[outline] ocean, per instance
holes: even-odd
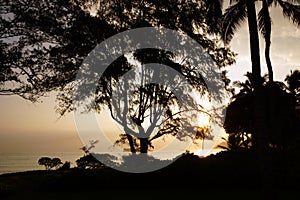
[[[37,170],[42,170],[46,168],[43,166],[38,165],[38,162],[39,158],[44,157],[48,157],[52,158],[56,157],[60,158],[63,163],[67,161],[71,162],[71,167],[75,167],[75,161],[82,156],[83,156],[83,153],[79,152],[72,152],[56,153],[50,152],[52,153],[0,153],[0,174],[1,174],[26,171]]]

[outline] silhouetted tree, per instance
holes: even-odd
[[[12,1],[8,0],[1,3],[1,24],[0,37],[1,55],[0,74],[1,94],[8,95],[16,94],[26,99],[33,101],[53,90],[65,89],[66,84],[72,82],[76,76],[79,66],[87,55],[99,42],[115,33],[113,27],[106,22],[97,18],[93,17],[88,13],[84,12],[80,7],[76,6],[70,0],[49,0],[35,1],[31,0],[19,1]]]
[[[248,1],[240,0],[242,1],[230,1],[230,6],[226,9],[224,14],[222,15],[222,9],[223,1],[214,0],[210,1],[209,0],[205,2],[208,4],[207,17],[208,22],[213,22],[208,24],[217,28],[209,29],[214,33],[220,34],[225,43],[230,42],[238,27],[247,17],[250,37],[251,60],[252,62],[253,86],[256,90],[255,95],[255,105],[253,108],[255,111],[255,119],[256,123],[254,123],[256,134],[258,144],[261,152],[267,144],[265,140],[269,127],[266,127],[266,121],[271,119],[266,119],[275,115],[271,113],[276,109],[272,100],[274,98],[274,94],[271,89],[269,93],[263,94],[260,79],[260,54],[259,47],[258,30],[261,32],[265,40],[265,56],[268,69],[269,81],[273,83],[273,71],[270,56],[271,34],[271,19],[269,11],[269,7],[273,5],[282,7],[283,15],[289,18],[297,25],[299,25],[300,19],[299,5],[295,5],[296,1],[287,1],[277,0],[271,1],[263,0],[261,9],[257,17],[255,5],[256,0]],[[267,113],[263,113],[264,98],[262,98],[267,95],[270,95],[268,107],[271,114],[267,117]],[[213,25],[217,23],[217,26]]]
[[[300,137],[299,132],[300,134],[300,72],[299,70],[295,70],[290,72],[290,74],[286,76],[285,80],[287,83],[287,89],[290,94],[292,94],[293,97],[292,104],[293,105],[295,109],[295,113],[296,117],[295,118],[293,117],[290,119],[294,122],[291,122],[294,124],[293,129],[294,134],[295,132],[296,138],[293,142],[294,146],[293,149],[297,149],[299,145]]]
[[[262,83],[260,82],[261,76],[261,72],[260,53],[259,44],[258,29],[256,13],[255,0],[240,0],[236,1],[230,1],[230,6],[226,9],[224,14],[222,15],[222,19],[215,19],[215,21],[221,23],[220,28],[216,30],[216,33],[220,35],[225,44],[228,44],[231,40],[236,32],[240,24],[247,19],[248,21],[249,34],[250,44],[250,50],[252,66],[253,82],[253,87],[255,88],[254,103],[254,108],[255,122],[253,125],[256,133],[253,138],[253,146],[258,150],[259,154],[263,154],[267,145],[266,146],[265,135],[267,131],[266,122],[266,113],[263,112],[264,101],[262,89]],[[219,13],[220,8],[216,6],[222,6],[223,1],[219,1],[222,3],[216,4],[216,0],[213,1],[207,1],[207,3],[213,3],[215,6],[208,12],[214,12],[216,9]],[[212,14],[207,16],[215,18]],[[220,15],[216,15],[215,17],[220,17]]]
[[[144,26],[162,26],[176,30],[181,30],[204,46],[220,66],[225,66],[233,62],[233,54],[226,48],[218,46],[203,34],[194,33],[193,22],[198,29],[205,29],[202,13],[203,8],[198,4],[188,0],[180,3],[171,2],[133,1],[125,1],[120,4],[113,1],[106,1],[102,3],[98,10],[97,17],[92,17],[88,10],[82,11],[83,0],[79,6],[76,1],[62,0],[57,0],[51,1],[47,0],[39,1],[28,0],[22,1],[16,1],[6,0],[1,6],[1,28],[0,32],[1,58],[1,73],[0,78],[1,86],[0,90],[2,94],[8,95],[15,94],[19,95],[27,99],[34,100],[50,91],[57,90],[61,90],[68,91],[69,85],[75,78],[80,65],[89,52],[98,44],[105,39],[121,31]],[[171,15],[177,15],[177,18],[169,17]],[[129,12],[119,12],[127,9]],[[135,12],[138,8],[139,12]]]
[[[269,129],[267,137],[268,148],[286,149],[295,136],[296,133],[294,129],[297,125],[296,114],[296,98],[290,94],[283,82],[275,82],[271,84],[267,84],[266,77],[261,80],[263,83],[263,91],[268,94],[271,89],[274,95],[273,100],[276,110],[270,112],[267,102],[265,101],[264,111],[267,115],[274,114],[274,116],[268,118],[267,125]],[[225,129],[232,141],[228,140],[226,141],[243,145],[244,148],[248,148],[252,146],[253,138],[253,134],[255,134],[253,114],[254,98],[254,89],[252,83],[252,74],[247,73],[247,79],[244,83],[238,82],[235,83],[240,89],[239,93],[233,96],[232,101],[228,106],[224,126]],[[251,143],[248,141],[251,137]],[[270,99],[270,96],[266,97]]]
[[[95,18],[89,12],[96,1],[83,1],[53,0],[33,1],[29,0],[21,1],[13,1],[7,0],[1,10],[6,15],[1,15],[1,22],[5,28],[1,29],[1,55],[5,55],[1,61],[1,94],[16,94],[33,101],[51,91],[61,91],[58,97],[59,102],[58,111],[61,115],[73,110],[72,97],[76,77],[79,67],[84,59],[93,48],[102,41],[113,35],[122,31],[144,26],[169,28],[186,34],[201,44],[206,51],[220,68],[234,63],[234,55],[228,48],[218,44],[216,40],[212,40],[207,37],[207,27],[205,23],[205,3],[188,0],[178,2],[174,0],[166,1],[123,1],[119,2],[111,1],[101,1],[101,7],[96,7]],[[107,87],[111,80],[117,80],[120,76],[130,70],[133,66],[122,57],[109,67],[115,71],[108,71],[99,83],[98,91],[100,95],[97,103],[99,108],[109,104],[110,93],[104,94],[112,89]],[[163,55],[157,60],[164,64],[171,64],[174,69],[180,72],[189,79],[193,86],[201,87],[201,92],[205,91],[202,78],[197,74],[193,77],[192,66],[187,63],[178,63],[171,59],[163,59]],[[149,85],[137,90],[131,100],[141,95],[146,99],[151,96],[153,90],[157,100],[166,104],[175,102],[175,98],[165,98],[168,93],[158,92],[159,86],[155,85]],[[137,116],[132,116],[132,120],[138,125],[142,122],[145,115],[149,110],[149,105],[153,105],[154,99],[150,101],[141,101],[131,106],[142,112]],[[178,123],[178,118],[172,117],[174,111],[170,112],[170,106],[164,110],[169,119],[165,124],[168,131],[161,131],[153,138],[157,138],[166,133],[176,133],[174,124]],[[142,63],[147,63],[154,60],[157,51],[148,50],[146,58],[141,56],[142,52],[133,52],[133,58]],[[140,151],[147,152],[151,138],[145,139],[138,138],[141,147]],[[132,152],[136,151],[130,133],[125,133]],[[165,58],[170,53],[164,53]],[[138,109],[146,106],[148,109]],[[181,55],[174,55],[175,59]]]
[[[38,162],[39,165],[44,165],[46,169],[46,170],[50,170],[50,169],[59,167],[62,163],[63,164],[60,159],[61,158],[54,158],[52,159],[48,157],[43,157],[39,159]]]
[[[99,110],[103,108],[106,104],[110,111],[112,118],[123,127],[125,134],[120,134],[120,139],[116,141],[116,144],[127,144],[130,148],[129,150],[133,153],[139,151],[146,154],[149,148],[153,148],[152,143],[156,139],[165,137],[167,135],[172,135],[181,140],[193,135],[193,126],[190,119],[184,116],[189,112],[203,112],[208,115],[212,114],[196,103],[190,90],[179,82],[174,81],[175,77],[166,77],[165,69],[161,68],[159,72],[153,70],[142,66],[138,72],[133,74],[129,80],[122,80],[122,75],[129,69],[133,68],[132,64],[128,63],[127,59],[123,57],[111,65],[109,69],[104,73],[99,85],[96,101]],[[195,70],[190,70],[191,66],[175,63],[170,57],[173,55],[167,52],[151,50],[138,51],[135,55],[140,62],[145,63],[159,63],[167,65],[175,69],[186,78],[189,83],[201,94],[205,93],[206,86],[200,73]],[[143,86],[143,83],[151,82],[153,78],[164,81],[164,85],[156,84],[147,84]],[[178,98],[185,97],[185,102],[181,106]],[[113,90],[118,91],[118,95],[113,97]],[[135,87],[139,82],[141,86]],[[177,94],[171,91],[176,90]],[[180,127],[185,125],[185,129]]]
[[[287,83],[287,87],[290,93],[296,98],[296,99],[298,105],[300,102],[299,97],[300,99],[300,71],[298,70],[294,70],[293,72],[292,70],[290,74],[286,76],[285,80]]]
[[[44,165],[46,169],[46,170],[50,170],[51,163],[50,165],[51,161],[51,158],[47,157],[43,157],[39,159],[38,162],[39,165]]]
[[[211,140],[213,139],[213,135],[210,134],[210,127],[206,126],[202,126],[204,127],[197,127],[196,135],[196,139],[198,139],[202,140],[202,150],[204,150],[204,143],[205,139]]]
[[[64,163],[62,163],[60,158],[52,158],[51,160],[51,164],[50,168],[56,168],[60,166],[62,164]]]
[[[103,164],[91,154],[88,154],[76,160],[76,164],[79,169],[99,169],[104,167],[105,165]]]
[[[269,10],[270,7],[279,6],[282,10],[283,16],[291,20],[295,25],[299,26],[300,22],[300,13],[299,9],[300,7],[299,2],[295,1],[275,0],[265,0],[259,1],[255,0],[251,1],[230,1],[230,7],[226,9],[226,10],[223,16],[222,10],[224,1],[222,0],[206,0],[207,8],[207,14],[206,16],[208,24],[212,33],[217,33],[221,35],[225,43],[230,42],[235,32],[238,27],[247,17],[252,16],[251,23],[248,20],[248,25],[254,28],[249,27],[250,35],[257,31],[256,20],[258,25],[258,29],[261,33],[265,40],[265,57],[268,70],[268,74],[269,82],[273,82],[273,70],[270,57],[271,35],[272,25],[272,21]],[[261,2],[261,8],[258,13],[256,18],[256,13],[250,4],[253,4],[257,2]],[[250,44],[254,42],[253,39]],[[252,12],[251,14],[248,12]]]
[[[207,0],[206,3],[208,4],[207,8],[208,8],[206,17],[208,21],[216,22],[217,23],[208,25],[213,26],[220,27],[216,29],[210,29],[215,33],[220,35],[225,44],[228,44],[231,40],[236,32],[240,24],[248,18],[248,23],[250,38],[251,59],[252,63],[252,73],[254,76],[254,83],[253,83],[255,87],[259,86],[259,77],[261,76],[260,71],[260,58],[259,43],[257,21],[256,14],[255,1],[243,1],[245,0],[230,1],[230,5],[225,11],[223,15],[220,14],[223,8],[223,1],[213,0],[211,1]]]
[[[272,20],[270,16],[269,9],[270,7],[275,6],[279,6],[282,10],[283,16],[288,18],[290,20],[296,25],[299,26],[300,24],[300,7],[299,2],[295,1],[273,0],[271,1],[267,0],[263,0],[262,3],[262,7],[259,13],[258,14],[258,19],[259,29],[261,32],[265,40],[265,56],[268,69],[268,72],[269,82],[273,82],[273,71],[270,57],[271,35],[271,30]]]

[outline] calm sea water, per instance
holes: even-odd
[[[71,167],[75,166],[75,161],[83,155],[83,153],[79,152],[72,152],[68,153],[0,153],[0,174],[25,171],[36,170],[44,169],[44,167],[39,165],[38,164],[38,159],[42,157],[48,157],[52,158],[56,157],[60,158],[63,163],[67,161],[71,162]]]

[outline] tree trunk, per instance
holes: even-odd
[[[135,154],[136,152],[134,145],[133,138],[130,134],[126,134],[130,147],[130,149],[131,153]]]
[[[266,25],[265,23],[265,31],[266,29],[265,38],[265,56],[268,72],[269,79],[269,83],[273,83],[273,68],[271,62],[270,55],[271,37],[271,24],[267,23]],[[268,5],[266,0],[263,0],[263,8],[265,11],[265,12],[269,13],[268,9]],[[269,17],[269,14],[268,15]]]
[[[140,140],[140,153],[147,153],[148,151],[148,138],[142,138],[138,139]]]
[[[255,5],[253,0],[246,0],[247,4],[248,24],[250,36],[250,45],[251,55],[252,69],[254,92],[255,90],[254,97],[254,124],[253,143],[253,147],[257,150],[263,150],[264,143],[263,140],[265,139],[267,127],[266,129],[266,114],[264,106],[264,96],[263,89],[261,81],[261,77],[260,54],[258,32],[256,13]]]
[[[274,77],[273,72],[270,56],[270,45],[271,45],[270,41],[267,41],[266,39],[265,55],[266,61],[268,72],[269,79],[269,83],[273,83],[274,80],[273,75]]]
[[[252,73],[254,77],[254,88],[255,88],[259,87],[260,83],[259,83],[261,75],[260,56],[259,42],[258,31],[257,22],[255,5],[253,0],[247,0],[246,2],[248,19],[248,23],[250,38],[250,47],[251,55],[252,69]]]
[[[264,197],[270,199],[272,194],[274,196],[273,185],[273,181],[271,169],[272,168],[270,159],[267,153],[267,123],[265,103],[264,94],[264,89],[260,80],[261,79],[260,56],[259,43],[257,21],[256,14],[256,10],[254,0],[247,0],[246,2],[247,6],[248,22],[250,37],[250,44],[252,67],[252,71],[254,82],[253,81],[254,89],[254,124],[253,143],[253,147],[257,154],[260,161],[260,167],[261,185],[262,193]]]

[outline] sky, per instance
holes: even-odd
[[[0,96],[0,153],[41,152],[80,152],[79,148],[83,146],[76,129],[73,113],[69,113],[61,118],[55,112],[55,93],[50,93],[48,98],[42,98],[42,103],[32,103],[24,100],[17,96]],[[278,8],[271,8],[271,16],[273,20],[272,29],[271,59],[274,67],[274,79],[278,81],[283,81],[285,77],[291,70],[300,69],[300,29],[295,26],[287,19],[281,16],[281,10]],[[231,43],[231,49],[238,54],[235,65],[227,67],[228,71],[228,75],[231,80],[243,80],[246,72],[251,70],[250,54],[249,44],[248,27],[245,22],[239,29]],[[260,42],[262,70],[263,75],[266,71],[266,67],[263,55],[264,45],[261,38]],[[118,131],[118,129],[109,127],[104,127],[105,131]],[[103,119],[98,123],[103,124],[109,124],[108,119]]]

